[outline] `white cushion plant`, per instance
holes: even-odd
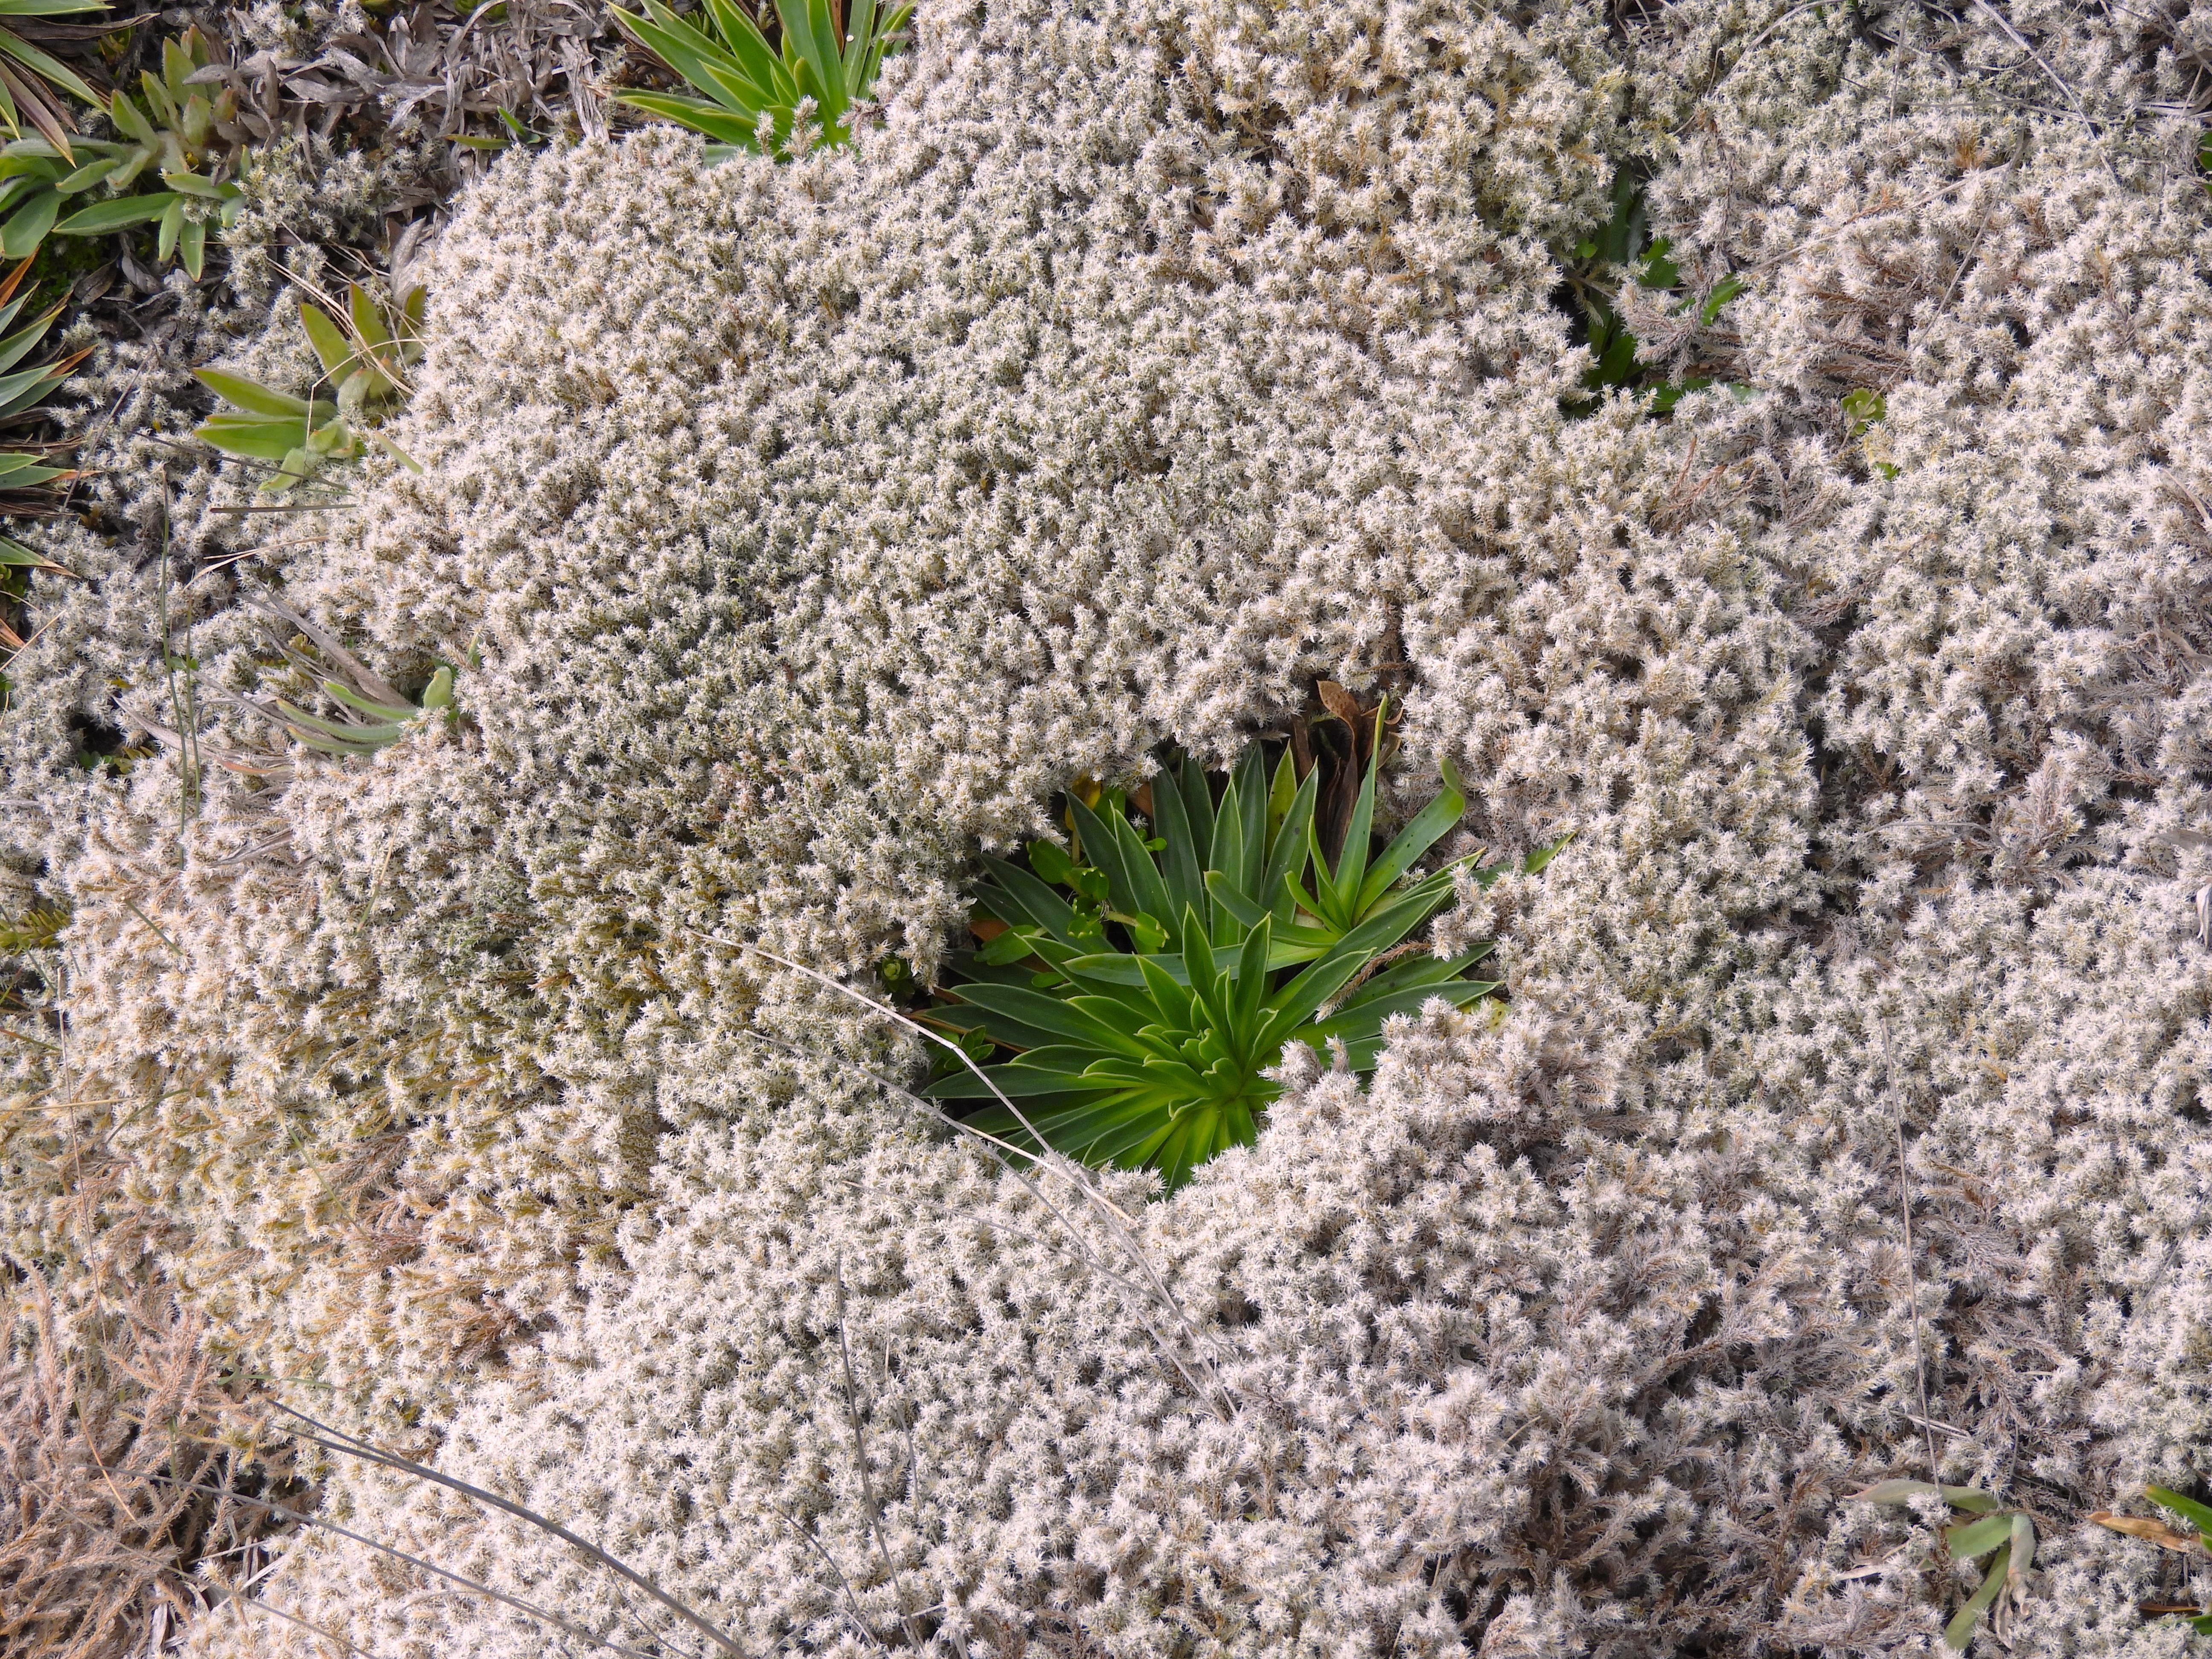
[[[2081,1517],[2193,1480],[2207,1454],[2212,1144],[2202,1089],[2212,958],[2188,932],[2205,827],[2212,230],[2186,99],[2203,44],[2142,14],[1676,7],[1641,24],[1595,4],[925,4],[848,147],[772,163],[659,132],[504,164],[465,201],[426,277],[439,299],[398,441],[424,471],[365,460],[354,513],[264,556],[263,575],[401,684],[478,639],[463,714],[364,760],[302,760],[282,792],[212,789],[180,852],[170,763],[62,781],[29,714],[6,729],[20,848],[74,899],[72,1088],[153,1103],[111,1126],[168,1272],[307,1407],[411,1446],[591,1535],[762,1652],[1455,1653],[1509,1655],[1927,1651],[1977,1582],[1929,1553],[1946,1514],[1849,1501],[1886,1479],[1976,1488],[2033,1525],[2035,1574],[2002,1608],[2015,1653],[2176,1654],[2186,1632],[2141,1618],[2153,1550]],[[1543,876],[1468,884],[1434,926],[1439,951],[1501,939],[1511,1007],[1395,1024],[1370,1085],[1293,1046],[1264,1131],[1155,1204],[1141,1174],[1051,1210],[912,1100],[919,1046],[862,1007],[726,939],[851,978],[896,950],[927,976],[965,913],[975,855],[1039,834],[1047,800],[1079,775],[1133,783],[1164,739],[1223,766],[1328,678],[1406,699],[1382,816],[1403,819],[1444,759],[1468,781],[1469,839],[1511,853],[1575,837]],[[581,1653],[574,1640],[328,1537],[299,1544],[267,1599],[373,1653]],[[1684,395],[1666,420],[1619,396],[1589,415],[1554,258],[1604,223],[1621,160],[1637,161],[1685,292],[1620,305]],[[331,1514],[631,1642],[612,1582],[415,1482],[338,1468]],[[63,631],[136,675],[143,638],[87,593]],[[294,1626],[222,1618],[196,1636],[201,1652],[314,1651]],[[200,672],[247,685],[249,623],[215,616]],[[70,566],[127,582],[128,556],[84,545]]]

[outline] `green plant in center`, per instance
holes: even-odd
[[[1159,1169],[1170,1191],[1222,1149],[1250,1143],[1279,1085],[1266,1075],[1293,1037],[1338,1053],[1354,1072],[1374,1067],[1386,1019],[1439,998],[1463,1008],[1497,988],[1465,976],[1492,945],[1442,959],[1408,939],[1452,894],[1455,875],[1479,854],[1415,879],[1413,866],[1460,821],[1466,796],[1447,763],[1444,788],[1377,854],[1371,850],[1382,714],[1377,709],[1364,779],[1338,838],[1316,819],[1321,769],[1298,778],[1288,751],[1269,772],[1261,744],[1248,750],[1217,801],[1209,777],[1189,758],[1158,774],[1140,801],[1152,833],[1141,832],[1120,791],[1069,798],[1070,849],[1041,840],[1027,848],[1027,866],[989,858],[975,923],[983,947],[963,961],[935,1019],[997,1064],[940,1077],[929,1093],[947,1103],[981,1103],[965,1121],[1024,1147],[1036,1139],[1083,1161]],[[1486,885],[1498,869],[1474,869]]]
[[[792,140],[799,102],[811,99],[823,142],[835,145],[848,141],[851,106],[870,98],[883,60],[912,15],[911,3],[879,7],[877,0],[848,0],[850,15],[834,0],[774,0],[772,20],[781,36],[780,51],[757,23],[736,0],[708,0],[699,14],[687,21],[659,0],[642,0],[643,15],[613,9],[611,19],[703,96],[644,91],[619,91],[616,100],[679,123],[719,142],[708,150],[726,156],[741,149],[781,155]]]

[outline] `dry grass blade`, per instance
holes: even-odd
[[[2144,1540],[2166,1550],[2202,1558],[2210,1554],[2198,1537],[2176,1529],[2154,1519],[2115,1514],[2100,1510],[2086,1516],[2090,1522],[2115,1532]]]
[[[646,1651],[605,1640],[581,1626],[525,1600],[492,1588],[417,1556],[317,1516],[265,1500],[240,1497],[235,1500],[295,1524],[313,1526],[372,1550],[383,1553],[467,1590],[512,1607],[586,1643],[632,1659],[659,1659]],[[194,1483],[179,1483],[206,1495],[219,1495],[218,1489]],[[282,1617],[290,1617],[268,1602],[257,1601],[252,1604]]]
[[[10,1346],[0,1370],[0,1650],[28,1659],[121,1659],[143,1647],[145,1630],[161,1607],[181,1620],[198,1601],[186,1577],[197,1561],[235,1550],[249,1550],[272,1529],[269,1519],[241,1507],[232,1453],[190,1425],[210,1427],[234,1402],[200,1345],[201,1324],[152,1290],[71,1334],[43,1277],[9,1263],[17,1279],[1,1303]]]

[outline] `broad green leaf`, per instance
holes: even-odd
[[[356,744],[381,747],[398,741],[410,729],[404,721],[368,725],[335,722],[307,714],[279,698],[274,703],[289,721],[326,736]]]
[[[29,258],[55,225],[64,199],[51,188],[41,188],[29,196],[0,230],[0,255],[10,260]]]
[[[1939,1486],[1925,1481],[1908,1479],[1891,1479],[1852,1496],[1855,1500],[1893,1504],[1908,1504],[1912,1498],[1923,1495],[1940,1495],[1950,1506],[1972,1512],[1986,1512],[1998,1507],[1996,1498],[1978,1489],[1956,1486]]]
[[[1254,899],[1239,891],[1222,872],[1217,870],[1206,872],[1206,885],[1208,893],[1238,926],[1248,928],[1255,927],[1264,920],[1271,919],[1271,913]]]
[[[838,39],[828,0],[776,0],[776,9],[783,27],[787,49],[795,42],[800,58],[811,72],[818,94],[819,118],[826,126],[839,124],[848,101],[845,82],[842,42]]]
[[[323,690],[336,699],[360,711],[387,721],[405,721],[416,716],[422,711],[414,706],[386,704],[370,699],[334,680],[325,679],[323,683]]]
[[[216,181],[191,172],[165,172],[159,174],[164,185],[170,190],[182,195],[210,200],[223,200],[222,186]]]
[[[1127,878],[1130,902],[1122,905],[1123,910],[1159,918],[1182,913],[1154,860],[1126,814],[1117,811],[1111,813],[1109,829],[1118,857],[1119,866]]]
[[[647,15],[641,16],[615,9],[610,15],[615,22],[670,66],[682,78],[702,93],[729,92],[735,100],[724,107],[752,111],[762,102],[735,89],[747,88],[757,94],[767,89],[749,75],[738,58],[655,0],[643,0]]]
[[[1030,842],[1028,851],[1029,864],[1038,877],[1048,882],[1071,887],[1074,862],[1066,851],[1050,841],[1039,840]]]
[[[106,106],[111,119],[118,130],[143,146],[153,147],[158,144],[158,137],[152,124],[137,106],[127,93],[118,90]]]
[[[119,165],[119,158],[110,156],[90,161],[54,182],[54,190],[64,196],[76,193],[101,181]]]
[[[349,302],[350,316],[356,333],[372,352],[392,344],[392,339],[378,305],[366,289],[359,283],[349,284]]]
[[[95,203],[69,216],[53,227],[58,234],[76,235],[103,234],[155,221],[181,198],[172,192],[162,191],[137,196],[115,198]]]
[[[1945,1544],[1954,1556],[1966,1560],[1985,1553],[2009,1540],[2012,1532],[2011,1516],[1997,1512],[1945,1528]]]
[[[1106,896],[1115,908],[1130,911],[1146,908],[1141,891],[1124,860],[1124,845],[1103,817],[1080,800],[1071,798],[1068,804],[1085,859],[1104,874],[1108,886]],[[1136,857],[1149,867],[1151,857],[1139,851]],[[1109,807],[1112,817],[1120,821],[1122,815]]]
[[[897,6],[889,13],[878,15],[872,34],[860,58],[857,70],[849,76],[856,99],[872,96],[882,63],[892,40],[904,29],[913,13],[911,3]]]
[[[1291,884],[1302,871],[1307,860],[1310,824],[1317,799],[1319,776],[1317,767],[1294,789],[1279,815],[1275,811],[1270,793],[1271,849],[1257,898],[1273,917],[1279,932],[1289,924],[1298,905]],[[1287,771],[1279,771],[1278,785],[1287,780]]]
[[[59,568],[51,565],[44,556],[11,538],[0,536],[0,567],[40,568]]]
[[[996,1016],[1031,1030],[1052,1034],[1058,1041],[1086,1043],[1141,1059],[1146,1051],[1124,1033],[1073,1007],[1066,1000],[1034,991],[1001,986],[965,985],[951,988],[951,994],[984,1015],[988,1030]]]
[[[195,429],[195,435],[222,452],[243,458],[284,463],[301,446],[304,430],[303,418],[265,416],[217,414]]]
[[[9,30],[0,28],[0,52],[4,52],[58,88],[63,88],[88,105],[99,106],[101,99],[86,82],[64,64]]]
[[[1215,824],[1215,811],[1211,785],[1206,773],[1194,759],[1185,756],[1177,769],[1176,779],[1184,817],[1191,830],[1191,845],[1201,869],[1210,868]]]
[[[29,489],[67,475],[68,469],[40,464],[31,458],[8,454],[0,454],[0,490],[14,490]]]
[[[1152,821],[1164,843],[1160,858],[1164,878],[1171,899],[1169,909],[1161,914],[1172,924],[1187,908],[1204,913],[1206,901],[1205,848],[1196,841],[1188,813],[1182,784],[1164,768],[1152,780]]]
[[[1358,911],[1364,913],[1433,845],[1456,827],[1465,811],[1465,796],[1449,786],[1402,827],[1368,872],[1355,900]]]
[[[208,222],[204,219],[185,219],[184,227],[177,234],[177,261],[196,283],[206,272],[208,266]]]
[[[994,884],[1012,901],[1015,914],[994,907],[997,919],[1018,925],[1024,921],[1046,930],[1055,939],[1072,945],[1073,911],[1067,902],[1029,872],[1000,860],[987,858],[982,861]]]
[[[706,136],[752,152],[758,150],[758,116],[754,113],[735,114],[720,106],[678,94],[626,91],[611,94],[613,100],[677,122]]]
[[[60,314],[61,307],[57,307],[14,334],[0,339],[0,370],[10,369],[44,337],[55,319]],[[13,313],[14,305],[12,301],[0,316]]]
[[[66,377],[66,372],[52,364],[41,364],[0,376],[0,410],[13,412],[15,409],[26,406],[47,387]]]
[[[708,9],[721,42],[738,63],[741,75],[760,92],[763,105],[771,101],[795,103],[797,90],[786,67],[752,21],[728,0],[708,0]]]
[[[994,1091],[1012,1098],[1079,1091],[1113,1085],[1105,1078],[1085,1079],[1082,1073],[1097,1058],[1095,1048],[1079,1045],[1054,1045],[1031,1049],[1004,1065],[988,1068],[988,1083],[963,1069],[932,1087],[930,1093],[938,1099],[987,1099],[994,1097]]]
[[[1352,811],[1346,825],[1336,869],[1332,874],[1316,862],[1316,882],[1327,882],[1345,925],[1349,926],[1363,912],[1359,899],[1368,867],[1383,728],[1384,704],[1379,704],[1374,714],[1375,731],[1370,759]]]

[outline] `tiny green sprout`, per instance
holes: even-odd
[[[418,704],[391,703],[365,696],[332,678],[322,680],[322,689],[338,702],[369,719],[332,721],[307,714],[281,698],[273,700],[290,735],[309,747],[337,757],[370,756],[389,747],[441,714],[450,720],[456,712],[453,708],[453,669],[442,664],[433,676]]]
[[[404,402],[410,389],[406,372],[422,355],[421,332],[426,302],[425,290],[415,287],[396,306],[381,303],[356,283],[340,317],[302,299],[299,318],[335,398],[294,397],[225,370],[195,370],[195,376],[234,410],[215,414],[195,434],[227,454],[279,464],[262,489],[279,493],[305,481],[328,462],[359,459],[366,444],[377,446],[414,471],[420,468],[373,426]]]
[[[2024,1511],[2002,1508],[1996,1498],[1976,1488],[1943,1486],[1907,1479],[1885,1480],[1852,1497],[1860,1501],[1908,1507],[1915,1498],[1936,1495],[1953,1509],[1974,1517],[1944,1528],[1942,1536],[1945,1549],[1954,1560],[1968,1563],[1986,1559],[1981,1581],[1946,1626],[1943,1640],[1955,1650],[1964,1651],[1985,1614],[1994,1628],[2005,1605],[2015,1603],[2022,1596],[2037,1544],[2032,1520]]]
[[[1887,401],[1883,394],[1869,388],[1856,388],[1843,395],[1839,404],[1849,425],[1848,438],[1852,442],[1866,441],[1872,466],[1884,479],[1894,479],[1901,469],[1882,458],[1878,452],[1879,441],[1871,437],[1875,428],[1887,419]]]
[[[0,920],[0,956],[14,957],[53,947],[73,918],[70,909],[63,904],[30,907]]]
[[[1724,277],[1714,287],[1698,310],[1699,321],[1709,327],[1717,322],[1722,311],[1735,299],[1747,290],[1748,285],[1741,276],[1732,273]]]
[[[1875,425],[1887,417],[1886,398],[1881,392],[1867,388],[1856,388],[1844,393],[1840,400],[1842,410],[1850,425],[1849,435],[1853,441],[1860,438]]]

